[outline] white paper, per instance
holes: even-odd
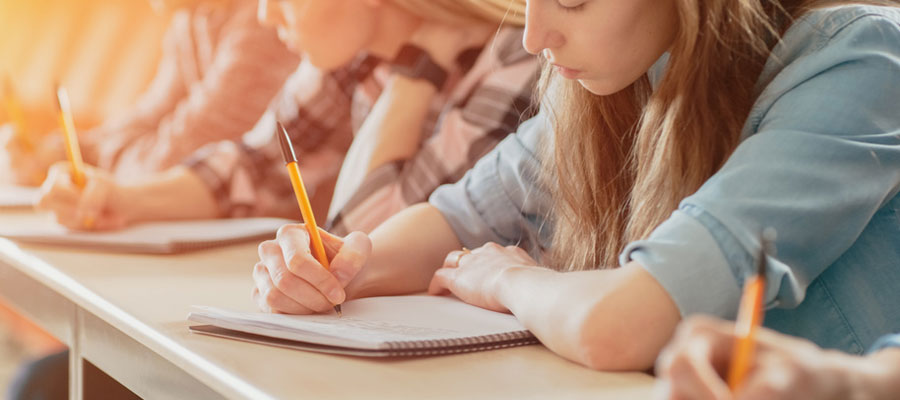
[[[45,214],[35,214],[34,216],[22,219],[14,226],[0,226],[0,236],[23,242],[44,244],[65,245],[137,252],[164,253],[189,249],[187,246],[198,246],[235,241],[245,238],[252,238],[275,233],[282,225],[295,222],[286,219],[268,218],[251,218],[179,221],[146,223],[116,231],[100,232],[78,231],[71,230],[56,223]]]
[[[232,330],[285,339],[324,345],[376,350],[388,348],[387,342],[415,342],[427,340],[449,340],[528,331],[513,315],[494,312],[470,305],[451,297],[418,295],[367,298],[349,301],[342,305],[343,317],[338,317],[335,313],[324,315],[286,315],[282,314],[234,312],[211,307],[195,306],[188,319],[195,322],[213,325]]]
[[[14,186],[0,186],[0,208],[21,208],[32,207],[37,201],[39,188]]]

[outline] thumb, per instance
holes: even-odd
[[[450,292],[450,285],[457,270],[452,268],[439,268],[434,274],[427,290],[428,294],[433,295],[441,295]]]
[[[372,246],[370,238],[365,234],[361,232],[353,232],[344,238],[343,244],[331,262],[331,271],[344,288],[350,283],[367,262],[371,254]]]

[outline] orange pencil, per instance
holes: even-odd
[[[84,165],[75,127],[68,95],[66,89],[58,85],[56,86],[56,97],[59,114],[59,121],[64,137],[68,160],[70,161],[70,171],[73,182],[79,187],[83,188],[86,182]],[[93,219],[87,218],[83,223],[85,227],[89,229],[93,227],[94,223]]]
[[[761,324],[764,316],[764,300],[766,281],[766,257],[774,239],[774,230],[768,229],[763,232],[761,239],[761,247],[757,262],[757,274],[746,282],[740,304],[735,327],[735,333],[737,337],[735,342],[728,375],[728,384],[733,394],[740,388],[744,381],[747,372],[752,362],[755,350],[755,337],[757,329]]]
[[[280,131],[279,140],[288,172],[290,176],[291,182],[308,232],[315,257],[326,270],[330,270],[330,264],[326,254],[307,193],[301,177],[297,159],[287,132],[283,125],[279,121],[278,126]],[[336,304],[334,308],[338,315],[342,315],[341,304]]]

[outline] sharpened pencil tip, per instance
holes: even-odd
[[[334,309],[338,316],[341,317],[342,317],[342,308],[340,304],[338,304],[334,306]]]

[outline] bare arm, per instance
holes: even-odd
[[[330,209],[339,210],[373,170],[390,162],[409,159],[417,152],[421,141],[423,126],[431,106],[432,99],[437,92],[433,85],[427,82],[400,76],[393,76],[390,80],[363,124],[348,152],[341,170]]]
[[[124,210],[131,223],[159,220],[192,219],[206,219],[218,217],[218,209],[213,197],[205,184],[188,168],[181,166],[177,166],[155,176],[151,179],[135,184],[121,185],[121,195],[114,207]]]
[[[421,292],[427,288],[433,274],[440,266],[448,253],[461,247],[453,231],[439,211],[426,203],[413,206],[397,214],[370,234],[374,250],[365,267],[347,288],[349,298]]]
[[[645,370],[652,366],[657,354],[671,336],[680,318],[677,307],[664,289],[639,265],[632,263],[617,269],[562,273],[540,267],[522,268],[511,268],[501,275],[497,291],[499,300],[551,350],[565,357],[595,369],[606,370]]]
[[[218,213],[214,198],[207,188],[191,170],[183,167],[177,167],[144,181],[125,184],[115,182],[107,172],[91,167],[86,170],[87,182],[83,189],[78,187],[70,180],[68,163],[60,162],[53,166],[47,179],[42,187],[38,208],[53,212],[58,222],[72,229],[87,229],[106,230],[119,229],[132,224],[149,221],[166,220],[216,218]]]

